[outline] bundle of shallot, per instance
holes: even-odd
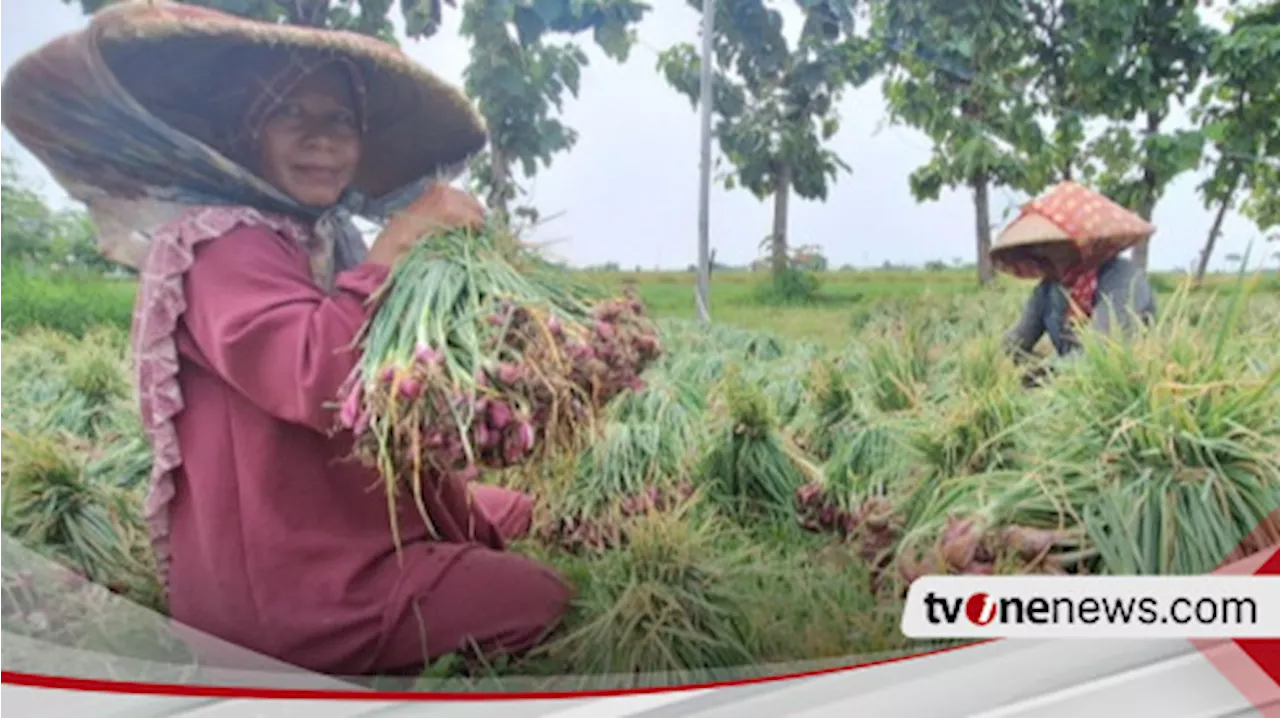
[[[660,342],[640,303],[631,296],[600,301],[573,282],[568,272],[551,265],[503,230],[491,228],[478,232],[457,231],[417,246],[399,262],[374,300],[379,306],[358,337],[363,355],[343,391],[339,416],[342,429],[354,433],[356,457],[382,474],[393,509],[399,487],[407,485],[424,516],[423,490],[444,475],[468,479],[482,468],[500,468],[530,462],[578,444],[608,401],[625,390],[642,388],[640,373],[660,355]]]

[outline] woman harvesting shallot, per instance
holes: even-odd
[[[410,252],[482,224],[482,209],[472,198],[432,180],[457,168],[485,144],[484,128],[464,97],[384,43],[351,34],[255,23],[197,7],[164,2],[126,2],[103,9],[84,30],[52,42],[15,66],[4,83],[4,123],[93,214],[105,254],[141,270],[133,333],[134,355],[143,419],[156,451],[147,515],[172,617],[237,644],[313,670],[343,674],[416,671],[424,661],[474,645],[487,654],[522,651],[534,645],[564,612],[570,592],[552,570],[504,550],[504,541],[528,529],[530,498],[443,474],[422,504],[388,504],[374,491],[379,473],[349,459],[357,440],[353,430],[332,432],[344,417],[354,426],[357,412],[336,403],[363,356],[355,347],[375,308],[369,299]],[[368,250],[348,219],[352,213],[391,219]],[[417,358],[428,367],[438,360],[430,346]],[[387,527],[390,518],[399,526],[399,551]]]

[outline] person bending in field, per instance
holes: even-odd
[[[1080,348],[1075,324],[1088,323],[1105,334],[1117,329],[1126,337],[1137,323],[1148,323],[1154,318],[1156,309],[1153,293],[1143,270],[1118,254],[1154,232],[1150,224],[1100,194],[1068,181],[1024,207],[1021,216],[1004,231],[991,248],[990,258],[997,267],[1020,278],[1039,279],[1017,322],[1005,335],[1005,345],[1019,359],[1027,359],[1038,342],[1046,333],[1059,357],[1072,354]]]
[[[143,419],[156,455],[146,514],[173,619],[254,651],[312,670],[347,675],[412,672],[438,656],[477,647],[485,655],[526,651],[560,621],[571,594],[548,567],[504,550],[505,542],[529,529],[532,501],[523,494],[448,479],[428,505],[429,527],[409,501],[399,513],[404,551],[397,555],[379,476],[349,459],[352,436],[335,432],[334,399],[359,358],[353,341],[371,311],[369,299],[405,251],[439,231],[482,223],[482,207],[471,197],[432,180],[456,169],[485,144],[483,126],[466,98],[386,44],[356,35],[254,23],[194,6],[149,2],[112,5],[95,16],[87,30],[55,41],[19,63],[4,82],[5,125],[55,172],[69,192],[89,205],[107,255],[138,266],[141,278],[133,329],[133,349]],[[383,216],[400,206],[367,251],[349,213]]]

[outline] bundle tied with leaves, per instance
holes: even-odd
[[[504,229],[491,226],[480,231],[458,230],[417,245],[395,267],[386,284],[373,299],[378,307],[358,338],[363,355],[343,391],[339,419],[342,429],[354,434],[354,455],[380,472],[393,507],[400,488],[406,484],[425,519],[424,487],[446,475],[467,480],[484,468],[503,468],[534,461],[580,445],[605,404],[624,390],[642,388],[641,374],[660,354],[660,341],[641,304],[632,297],[606,298],[573,283],[567,274]]]
[[[717,393],[720,405],[709,447],[696,472],[712,497],[731,513],[741,517],[760,514],[778,517],[795,515],[795,493],[803,484],[821,481],[822,471],[779,425],[775,407],[758,384],[747,381],[738,365],[731,365],[727,370]]]

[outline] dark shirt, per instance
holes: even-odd
[[[1137,322],[1149,322],[1156,312],[1154,296],[1144,271],[1127,259],[1115,258],[1099,268],[1097,291],[1091,320],[1094,328],[1103,333],[1109,333],[1116,327],[1126,336]],[[1079,342],[1067,319],[1069,306],[1066,289],[1058,282],[1046,279],[1038,284],[1025,306],[1021,317],[1005,336],[1007,346],[1024,353],[1030,352],[1042,336],[1047,333],[1057,353],[1062,356],[1079,348]]]

